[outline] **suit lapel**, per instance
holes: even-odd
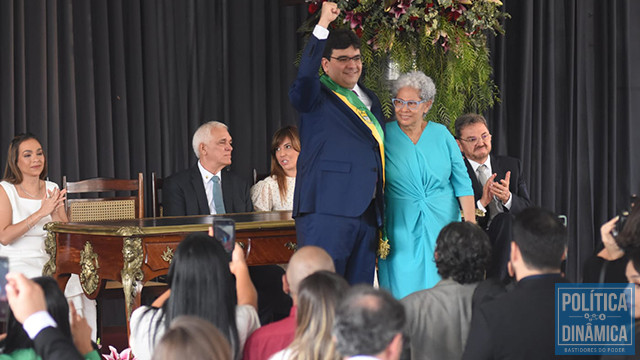
[[[491,160],[492,172],[497,174],[495,181],[499,181],[505,179],[507,168],[506,170],[504,166],[505,164],[496,156],[491,156],[490,158]],[[510,188],[509,190],[513,192],[511,185],[511,181],[510,183]]]
[[[464,159],[465,164],[467,168],[468,174],[472,182],[472,186],[474,193],[474,197],[476,201],[480,199],[482,196],[483,189],[482,185],[478,179],[476,174],[466,157]]]
[[[194,189],[200,215],[201,214],[210,214],[211,212],[209,206],[207,202],[207,198],[202,179],[202,176],[197,165],[197,164],[191,168],[191,182],[193,189]]]

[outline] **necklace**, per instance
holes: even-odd
[[[19,184],[20,189],[27,195],[32,198],[36,199],[40,197],[39,195],[40,195],[42,187],[40,181],[39,181],[37,197],[36,195],[33,195],[26,191],[22,185],[23,184]]]

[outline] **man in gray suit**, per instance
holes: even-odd
[[[472,298],[478,282],[484,279],[485,271],[490,259],[491,249],[488,236],[479,226],[466,222],[453,222],[443,228],[436,241],[435,259],[438,272],[442,279],[433,288],[416,292],[402,299],[407,316],[407,334],[409,338],[412,359],[461,359],[470,326],[472,310]]]

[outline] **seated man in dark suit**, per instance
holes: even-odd
[[[231,165],[232,139],[225,124],[215,121],[211,121],[200,126],[196,131],[193,137],[193,150],[199,160],[197,164],[186,170],[172,175],[164,180],[163,189],[164,216],[175,216],[198,215],[249,212],[254,211],[250,196],[250,183],[246,180],[229,171],[224,171],[225,167]]]
[[[538,208],[527,208],[517,215],[513,225],[513,239],[511,243],[510,264],[518,283],[513,290],[474,309],[469,333],[463,359],[555,359],[555,283],[568,283],[561,273],[561,263],[565,256],[567,248],[567,239],[566,230],[554,213]],[[562,355],[563,359],[572,357]]]
[[[192,143],[194,152],[199,160],[197,164],[186,170],[172,175],[164,180],[163,189],[164,216],[176,216],[199,215],[252,212],[253,206],[250,195],[250,183],[245,179],[224,168],[231,165],[232,145],[232,139],[225,124],[215,121],[211,121],[200,126],[194,134]],[[259,313],[262,324],[288,316],[291,305],[291,299],[282,292],[282,284],[281,280],[284,270],[277,266],[253,266],[249,268],[252,281],[256,285],[259,295]]]
[[[496,276],[502,279],[506,278],[506,266],[509,256],[509,247],[512,217],[531,205],[527,188],[522,172],[521,161],[515,158],[490,154],[492,149],[491,136],[488,129],[487,121],[482,115],[469,113],[461,116],[455,121],[455,135],[460,148],[464,156],[469,176],[472,182],[477,209],[477,213],[482,215],[477,218],[478,225],[487,229],[493,248],[492,264],[487,271],[487,277]]]

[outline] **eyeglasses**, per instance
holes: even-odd
[[[332,56],[329,58],[334,59],[341,63],[346,63],[350,61],[352,61],[357,62],[355,63],[361,62],[362,58],[361,55],[356,55],[352,57],[344,56],[334,57]]]
[[[415,110],[418,106],[419,105],[425,102],[426,102],[426,100],[416,101],[413,100],[407,101],[400,99],[396,98],[392,98],[392,103],[396,109],[400,110],[400,109],[404,108],[405,104],[410,110]]]
[[[489,133],[484,133],[479,138],[472,136],[465,139],[461,138],[458,139],[461,140],[471,144],[478,142],[478,140],[482,140],[484,142],[488,140],[490,140],[492,135]]]

